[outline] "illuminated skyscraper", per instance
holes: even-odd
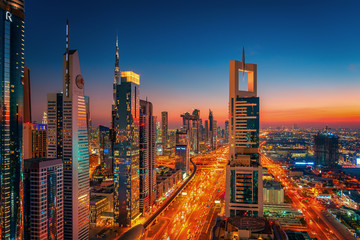
[[[140,160],[140,164],[139,168],[140,172],[140,211],[143,213],[148,211],[150,206],[155,202],[156,198],[156,170],[155,159],[156,151],[156,119],[153,115],[153,107],[151,102],[140,100]]]
[[[63,201],[63,163],[62,159],[56,159],[36,158],[34,159],[28,159],[24,160],[24,188],[25,228],[24,239],[28,240],[33,239],[41,239],[60,240],[64,239]]]
[[[205,143],[208,143],[209,139],[209,127],[208,120],[205,120],[205,128],[204,139]]]
[[[22,239],[23,235],[23,202],[22,177],[23,165],[22,146],[23,142],[22,138],[23,118],[23,86],[22,81],[24,77],[24,0],[16,0],[8,1],[0,0],[0,94],[0,177],[1,181],[0,194],[0,239]]]
[[[139,169],[139,127],[140,109],[139,94],[140,76],[132,71],[121,72],[121,84],[116,85],[115,117],[113,118],[114,134],[113,153],[114,169],[114,207],[115,221],[121,226],[131,226],[132,222],[140,215],[140,197],[139,188],[140,184]]]
[[[58,158],[62,159],[63,155],[63,93],[52,93],[47,95],[47,123],[48,121],[47,128],[47,158]]]
[[[318,134],[314,136],[314,152],[315,164],[318,165],[326,167],[336,167],[339,159],[339,137],[336,135],[330,132],[326,130],[327,131],[322,132],[318,132]]]
[[[225,143],[228,143],[229,141],[229,121],[225,121],[225,130],[224,128],[225,132]]]
[[[244,216],[263,216],[263,193],[262,168],[260,164],[259,155],[259,97],[257,97],[257,64],[245,64],[245,62],[234,61],[230,61],[229,74],[230,81],[229,98],[230,126],[229,153],[229,161],[226,167],[226,182],[225,205],[225,217]],[[248,87],[247,91],[239,90],[239,71],[248,73]]]
[[[89,200],[90,196],[89,191],[89,162],[88,139],[88,135],[86,113],[86,107],[84,95],[84,80],[81,74],[79,58],[77,50],[69,50],[69,26],[67,23],[66,30],[67,39],[66,46],[66,52],[63,56],[63,148],[64,178],[64,233],[65,239],[89,239]]]
[[[160,114],[162,115],[161,128],[162,143],[163,155],[165,152],[166,147],[167,149],[168,137],[168,112],[165,112],[165,111]]]

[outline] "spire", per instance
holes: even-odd
[[[116,85],[120,84],[120,77],[119,60],[119,54],[118,39],[118,35],[116,38],[116,57],[115,62],[114,79],[114,84]]]
[[[245,52],[244,47],[243,45],[243,49],[242,62],[242,68],[243,72],[242,70],[243,75],[243,79],[244,81],[245,69]]]
[[[65,55],[66,59],[66,66],[65,86],[65,95],[68,96],[69,96],[69,87],[70,83],[69,70],[69,23],[67,19],[66,24],[66,51]]]

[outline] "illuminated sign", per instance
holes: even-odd
[[[360,158],[357,158],[356,161],[356,165],[360,165]]]
[[[187,195],[187,193],[186,192],[182,192],[182,195]]]
[[[12,15],[8,10],[6,13],[6,20],[12,22]]]
[[[295,162],[296,165],[314,165],[314,162]]]
[[[220,200],[215,200],[215,204],[219,204],[220,202]]]

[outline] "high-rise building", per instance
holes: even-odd
[[[23,89],[23,93],[24,111],[24,120],[23,118],[24,123],[30,123],[32,122],[31,109],[31,95],[30,76],[30,70],[28,67],[24,67]]]
[[[205,120],[205,134],[204,132],[205,138],[204,136],[205,140],[204,138],[205,143],[208,143],[209,141],[209,127],[208,120]]]
[[[99,141],[100,163],[106,172],[107,174],[112,175],[113,173],[113,166],[112,155],[111,151],[112,151],[111,145],[110,130],[109,128],[101,125],[99,125],[99,137],[98,135]]]
[[[140,146],[140,164],[139,168],[140,172],[140,211],[143,213],[147,212],[156,199],[156,166],[155,162],[156,156],[156,119],[153,115],[153,107],[151,102],[140,100],[140,138],[139,142]]]
[[[330,167],[334,167],[337,165],[339,158],[339,140],[338,136],[326,130],[325,132],[320,132],[316,135],[314,137],[314,150],[315,164],[318,165]]]
[[[224,135],[225,139],[225,143],[228,143],[229,141],[229,122],[227,119],[225,122],[225,130],[224,128],[225,131],[225,135],[224,133],[225,137]]]
[[[63,57],[63,125],[63,152],[64,174],[64,233],[65,239],[89,239],[89,200],[90,196],[89,189],[89,162],[88,135],[86,113],[86,105],[84,95],[84,80],[81,74],[79,58],[77,50],[69,50],[69,26],[67,23],[66,30],[66,51]]]
[[[47,95],[47,123],[48,121],[47,130],[47,158],[58,158],[62,159],[63,155],[63,93],[53,93]]]
[[[1,181],[0,192],[0,239],[22,239],[23,235],[23,210],[22,175],[23,167],[22,146],[23,142],[22,138],[23,118],[23,86],[22,82],[24,77],[24,0],[13,0],[9,1],[1,0],[0,3],[0,57],[0,122],[0,177]]]
[[[226,169],[225,217],[246,216],[263,216],[263,191],[262,168],[260,164],[259,153],[259,97],[257,97],[257,65],[236,61],[230,61],[229,72],[229,103],[230,125],[229,159]],[[248,73],[248,90],[244,91],[239,89],[239,71]]]
[[[41,124],[31,124],[31,142],[30,140],[31,146],[31,156],[27,157],[26,158],[24,154],[24,159],[31,158],[46,158],[47,156],[47,125]],[[25,151],[25,142],[24,144],[24,153]]]
[[[162,117],[161,125],[161,129],[162,145],[163,152],[164,154],[166,147],[167,149],[168,137],[168,112],[165,112],[165,111],[161,113]]]
[[[209,108],[209,118],[208,116],[209,122],[209,131],[208,135],[209,139],[209,142],[211,149],[214,149],[214,132],[215,134],[214,126],[214,122],[213,113]]]
[[[140,215],[140,197],[139,188],[140,184],[139,169],[139,129],[140,109],[139,96],[140,76],[132,71],[121,72],[121,84],[116,86],[115,117],[113,118],[114,134],[113,152],[114,170],[114,212],[115,222],[121,226],[131,226],[132,222]]]
[[[28,159],[24,160],[24,212],[25,217],[24,222],[25,228],[24,235],[24,239],[28,240],[33,239],[55,239],[59,240],[64,239],[63,201],[63,164],[62,159],[56,159],[37,158],[33,159]]]
[[[217,121],[215,120],[213,120],[212,133],[212,149],[216,149],[217,147],[218,130]]]

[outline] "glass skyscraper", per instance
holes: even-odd
[[[113,148],[114,174],[114,208],[115,222],[121,226],[131,226],[135,219],[140,216],[140,195],[139,188],[140,184],[139,167],[139,129],[140,109],[139,94],[140,76],[132,71],[121,72],[121,84],[116,84],[115,115],[113,118],[114,136]]]
[[[23,207],[22,202],[23,194],[22,186],[23,178],[22,173],[23,167],[22,144],[23,100],[23,87],[22,80],[24,76],[24,1],[17,0],[7,1],[0,0],[0,36],[0,134],[0,203],[0,239],[21,239],[23,236]]]
[[[230,117],[229,132],[229,161],[226,168],[226,183],[225,206],[225,217],[246,216],[263,217],[263,195],[262,168],[260,164],[259,151],[259,97],[257,97],[257,64],[247,64],[236,61],[230,61],[229,108]],[[248,82],[247,91],[239,90],[239,71],[247,72],[248,76]]]

